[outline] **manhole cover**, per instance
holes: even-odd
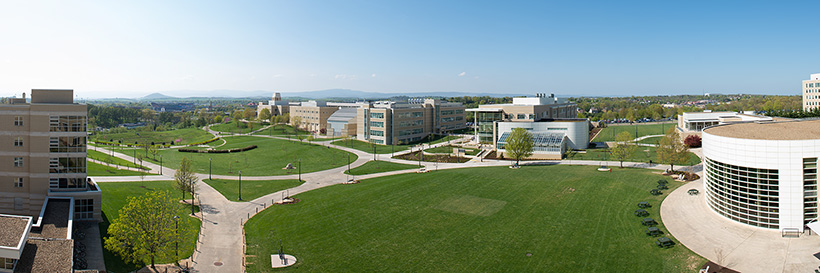
[[[214,262],[214,265],[217,266],[221,266],[224,264],[221,262]]]
[[[528,257],[532,256],[532,253],[526,253],[527,258]]]

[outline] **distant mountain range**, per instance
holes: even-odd
[[[408,92],[394,93],[368,92],[346,89],[330,89],[326,90],[295,92],[279,91],[282,97],[314,99],[345,98],[374,99],[383,99],[393,97],[405,96],[410,97],[445,97],[478,96],[502,97],[509,96],[532,96],[535,94],[513,93],[509,94],[491,93],[449,92]],[[179,90],[175,91],[163,91],[167,94],[172,94],[175,96],[171,96],[160,93],[154,93],[135,99],[142,100],[159,100],[192,97],[252,98],[261,98],[268,99],[272,97],[273,93],[278,91],[263,91],[259,90],[255,91],[225,90],[199,91],[187,90]]]

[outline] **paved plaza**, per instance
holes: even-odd
[[[665,226],[672,235],[685,246],[701,256],[740,272],[812,272],[820,266],[820,260],[812,255],[820,251],[820,236],[807,232],[796,238],[783,238],[779,230],[753,227],[724,218],[710,209],[706,203],[702,180],[697,180],[682,186],[669,194],[662,204],[661,217]],[[696,189],[701,193],[693,196],[688,193],[688,189]]]

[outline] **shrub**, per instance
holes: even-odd
[[[215,137],[211,139],[206,141],[197,142],[188,144],[188,146],[194,146],[207,144],[220,139],[220,137]]]
[[[252,145],[247,147],[222,150],[205,150],[197,149],[181,148],[177,150],[180,152],[201,153],[233,153],[246,151],[251,150],[257,148],[257,145]]]
[[[702,140],[700,136],[694,135],[690,135],[685,138],[684,143],[687,147],[692,148],[694,148],[701,147],[702,143]]]

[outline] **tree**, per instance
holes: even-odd
[[[271,114],[269,109],[267,108],[263,108],[260,112],[258,119],[261,121],[266,121],[270,119],[271,118]]]
[[[664,137],[662,137],[657,148],[657,158],[659,162],[670,165],[670,170],[674,170],[674,164],[682,164],[688,161],[689,156],[687,148],[681,140],[680,136],[675,128],[671,128]]]
[[[105,238],[105,248],[122,257],[125,261],[144,264],[150,262],[152,268],[155,268],[155,259],[166,260],[174,257],[175,243],[178,243],[186,232],[185,225],[180,226],[183,232],[177,232],[174,216],[181,215],[181,208],[167,191],[151,191],[142,196],[130,197],[127,204],[119,212],[119,217],[112,222],[108,229],[109,237]]]
[[[216,115],[213,120],[213,123],[219,123],[223,122],[224,118],[224,117],[220,115]]]
[[[282,121],[283,116],[274,116],[272,117],[271,118],[271,122],[272,130],[275,130],[275,126],[281,123]]]
[[[240,120],[243,116],[243,111],[239,110],[237,110],[233,112],[232,117],[234,119],[234,123],[235,121],[237,127],[239,127],[241,123]]]
[[[702,144],[702,140],[700,136],[694,135],[689,135],[684,139],[684,143],[687,147],[692,148],[696,148],[701,146]]]
[[[636,150],[637,146],[631,143],[633,139],[632,135],[628,132],[624,131],[617,135],[615,141],[615,145],[610,150],[612,158],[618,160],[620,163],[620,167],[623,168],[623,162],[631,156]]]
[[[185,193],[189,192],[193,194],[193,190],[198,178],[193,171],[191,164],[191,160],[186,157],[183,157],[180,163],[180,168],[176,172],[174,176],[175,178],[175,188],[180,190],[182,193],[182,199],[185,200]]]
[[[157,154],[158,156],[159,151],[158,147],[155,145],[151,145],[147,147],[148,149],[148,153],[152,155],[152,158],[156,160]]]
[[[245,108],[243,111],[243,117],[247,120],[251,120],[254,116],[255,118],[256,113],[252,108]]]
[[[523,128],[514,128],[511,133],[509,137],[507,138],[507,142],[504,148],[510,156],[516,160],[516,165],[518,165],[520,159],[532,155],[533,149],[533,141],[532,134]]]
[[[311,135],[307,137],[307,141],[310,143],[312,143],[313,139],[314,141],[314,137],[315,136]]]

